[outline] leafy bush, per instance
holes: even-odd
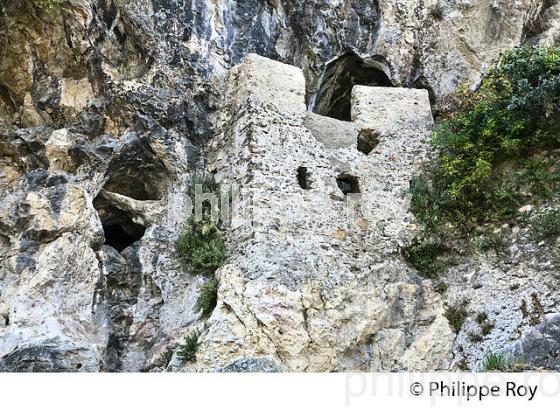
[[[195,332],[187,336],[186,336],[183,342],[180,346],[177,353],[178,357],[182,360],[183,363],[188,362],[196,362],[196,353],[199,345],[198,341],[200,334],[197,332]]]
[[[491,230],[485,230],[481,235],[474,238],[473,241],[474,247],[479,251],[483,252],[492,249],[499,252],[506,248],[508,243],[505,237],[499,233],[496,233]]]
[[[196,312],[201,311],[203,316],[209,316],[212,312],[216,306],[217,302],[217,297],[218,283],[216,279],[212,277],[204,284],[200,287],[199,291],[199,295],[196,304],[195,308]]]
[[[483,363],[483,369],[485,372],[492,371],[506,371],[509,366],[507,358],[501,353],[491,352],[485,356]]]
[[[510,354],[506,355],[502,353],[490,352],[485,357],[483,361],[483,371],[487,372],[491,371],[504,372],[510,372],[514,371],[523,367],[523,363],[517,358]]]
[[[439,244],[431,242],[422,242],[424,243],[415,244],[405,249],[403,253],[406,261],[413,267],[416,269],[421,276],[431,279],[436,279],[447,264],[439,258],[446,250]]]
[[[196,211],[187,219],[175,244],[177,258],[184,270],[190,273],[208,276],[208,280],[199,288],[199,295],[195,307],[196,312],[201,311],[204,317],[209,316],[217,304],[217,295],[218,283],[214,275],[215,271],[223,264],[226,258],[226,251],[219,228],[220,222],[220,210],[212,208],[212,203],[205,201],[201,203],[200,216]],[[190,189],[191,202],[196,205],[196,195],[211,194],[216,198],[215,204],[219,202],[219,187],[212,178],[197,175],[193,179]]]
[[[442,20],[444,15],[444,11],[442,6],[438,3],[432,7],[431,8],[429,12],[430,15],[433,19],[438,20]]]
[[[178,260],[185,271],[195,274],[200,274],[211,275],[222,265],[226,257],[226,250],[219,229],[220,220],[219,217],[219,210],[213,210],[211,204],[206,201],[202,203],[201,216],[194,213],[189,217],[183,226],[181,233],[175,244],[176,253]],[[195,202],[195,187],[198,185],[201,189],[201,194],[212,194],[218,196],[218,186],[211,178],[195,176],[191,185],[190,194],[193,205]]]
[[[534,152],[560,146],[560,48],[525,48],[516,49],[504,54],[497,65],[486,74],[478,91],[473,93],[463,88],[456,94],[455,113],[446,118],[436,126],[432,140],[437,156],[411,184],[412,199],[411,208],[428,231],[442,231],[443,227],[466,231],[477,223],[499,221],[513,216],[521,203],[529,198],[522,188],[522,183],[529,183],[535,187],[550,186],[546,172],[529,172],[529,182],[513,171],[528,167],[527,160]]]
[[[462,328],[465,321],[468,315],[466,308],[469,302],[468,300],[463,300],[462,302],[455,305],[447,306],[444,315],[448,320],[451,327],[455,333],[459,333]]]
[[[552,210],[538,217],[531,221],[532,230],[533,230],[535,237],[542,240],[551,238],[556,237],[560,235],[560,210]]]

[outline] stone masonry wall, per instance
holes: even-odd
[[[399,247],[409,239],[413,232],[406,194],[408,183],[418,163],[426,154],[426,140],[433,122],[427,92],[423,90],[388,88],[354,87],[352,101],[352,124],[305,112],[304,81],[302,70],[250,54],[230,75],[225,108],[221,114],[222,130],[208,150],[211,170],[223,187],[240,186],[241,218],[232,218],[229,235],[233,257],[219,272],[219,302],[203,333],[195,368],[250,369],[307,371],[360,370],[431,370],[448,368],[453,335],[444,317],[441,297],[409,269],[398,254]],[[336,181],[341,175],[346,178],[355,177],[361,193],[345,195]],[[368,156],[357,149],[359,138],[379,140]],[[298,167],[305,167],[308,174],[308,190],[298,184]]]

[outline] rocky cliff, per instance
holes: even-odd
[[[422,370],[478,368],[486,351],[502,347],[523,354],[534,367],[558,368],[557,268],[552,263],[557,251],[535,242],[514,226],[503,227],[502,235],[511,243],[507,253],[468,255],[447,273],[448,291],[443,295],[435,291],[435,284],[418,276],[400,257],[400,249],[412,240],[415,224],[407,210],[406,185],[425,155],[433,113],[446,108],[446,96],[464,82],[475,86],[481,74],[502,51],[523,43],[556,43],[560,3],[544,0],[500,1],[410,1],[406,0],[344,1],[81,0],[54,2],[54,8],[41,8],[32,0],[1,3],[0,32],[0,370],[11,371],[292,370]],[[174,248],[188,206],[188,188],[194,172],[212,172],[223,186],[237,186],[242,199],[251,200],[243,224],[228,220],[223,226],[229,259],[218,272],[218,305],[210,317],[202,317],[195,305],[204,277],[185,273],[177,263]],[[470,299],[468,318],[456,336],[443,316],[444,306]],[[196,363],[181,363],[176,353],[185,336],[201,331]],[[360,194],[370,207],[359,207],[354,218],[342,217],[347,194]],[[481,324],[476,320],[481,312],[493,326],[479,342],[469,337]]]

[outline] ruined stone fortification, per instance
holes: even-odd
[[[515,352],[536,368],[558,369],[558,249],[535,241],[512,222],[498,232],[508,245],[505,252],[466,253],[441,277],[450,287],[442,294],[402,261],[401,249],[412,242],[418,228],[408,210],[406,187],[421,161],[425,159],[433,112],[446,107],[446,97],[464,82],[473,87],[500,52],[521,44],[557,44],[559,2],[546,0],[494,1],[419,1],[401,0],[312,2],[297,0],[267,1],[148,1],[76,0],[49,15],[23,6],[0,16],[0,240],[0,371],[297,371],[479,369],[485,353],[496,349]],[[212,172],[223,187],[239,190],[238,211],[223,224],[230,259],[219,271],[218,306],[209,318],[202,318],[195,305],[203,277],[182,272],[173,251],[187,207],[187,192],[194,172]],[[195,331],[201,331],[196,363],[182,364],[177,356],[178,344]],[[456,336],[443,316],[445,304],[464,303],[469,315]],[[481,331],[475,317],[483,311],[493,327],[477,342],[470,336]],[[529,217],[540,210],[526,208]]]
[[[221,131],[208,146],[209,166],[222,186],[240,185],[240,204],[252,207],[242,222],[233,220],[228,236],[233,256],[218,274],[220,285],[218,307],[208,321],[196,369],[231,366],[242,360],[291,371],[376,370],[402,369],[419,370],[448,368],[453,337],[443,313],[442,300],[429,283],[424,283],[408,268],[399,255],[399,247],[414,234],[408,207],[406,191],[412,174],[426,153],[426,141],[433,123],[427,91],[423,90],[356,86],[352,92],[352,122],[343,122],[307,112],[304,97],[305,81],[301,70],[250,54],[229,76]],[[358,150],[358,139],[371,140],[373,150],[367,154]]]

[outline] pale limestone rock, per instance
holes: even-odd
[[[435,284],[419,279],[397,254],[418,231],[404,193],[414,169],[424,160],[430,117],[425,91],[355,88],[355,122],[345,122],[306,113],[325,75],[325,65],[350,50],[380,69],[395,86],[427,88],[433,104],[445,106],[445,97],[463,82],[476,85],[483,71],[506,49],[526,42],[548,44],[558,43],[558,5],[543,0],[493,1],[443,1],[443,20],[429,14],[436,1],[384,0],[377,2],[341,1],[314,3],[303,0],[269,1],[256,8],[245,2],[204,1],[192,2],[106,2],[83,0],[65,3],[63,12],[51,15],[17,12],[1,34],[0,115],[25,128],[1,132],[0,156],[0,370],[95,370],[130,371],[164,369],[163,355],[194,330],[203,331],[199,363],[185,369],[235,371],[395,369],[447,369],[452,334],[443,315],[442,298],[431,291]],[[523,334],[521,350],[525,353],[552,331],[557,310],[557,247],[534,243],[525,228],[511,239],[508,228],[499,232],[512,244],[506,252],[469,255],[444,278],[450,285],[445,297],[450,304],[470,297],[469,318],[452,346],[454,366],[463,358],[476,371],[487,350],[510,349]],[[239,213],[225,223],[231,259],[220,272],[219,306],[207,322],[194,309],[202,277],[183,274],[175,262],[173,245],[185,214],[187,189],[192,172],[204,168],[216,172],[217,181],[240,187]],[[104,242],[102,211],[96,201],[104,201],[114,218],[142,226],[145,234],[120,252]],[[345,198],[335,180],[342,172],[358,177],[363,205],[342,219]],[[472,343],[468,333],[481,331],[473,316],[485,310],[495,326],[481,343]],[[364,135],[379,140],[367,156],[355,148]],[[298,69],[252,55],[230,73],[249,51],[303,68],[306,82]],[[307,167],[310,191],[298,187],[296,168]],[[144,185],[155,185],[156,195],[132,195]],[[214,134],[205,156],[199,149]],[[181,368],[176,354],[169,369]],[[552,350],[539,348],[542,357]]]
[[[30,93],[27,93],[24,98],[24,102],[22,107],[21,120],[23,126],[28,127],[38,126],[45,124],[42,118],[33,105],[33,101]]]
[[[81,110],[86,106],[95,98],[91,84],[87,78],[76,80],[68,78],[63,78],[61,81],[61,98],[60,103],[62,106],[72,108],[79,112]]]
[[[49,162],[51,171],[65,171],[70,172],[76,167],[69,153],[69,148],[73,145],[67,129],[54,130],[46,144],[46,155]]]

